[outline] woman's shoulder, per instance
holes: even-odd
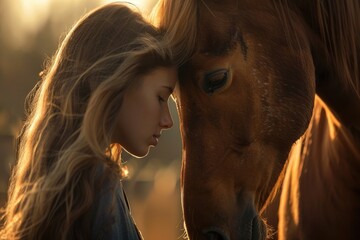
[[[137,228],[134,224],[123,188],[122,184],[120,180],[112,177],[106,177],[103,181],[102,187],[96,197],[96,199],[93,216],[93,227],[92,227],[94,239],[122,239],[126,240],[139,239]]]

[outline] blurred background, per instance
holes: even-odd
[[[51,57],[66,33],[79,17],[97,6],[113,1],[95,0],[0,0],[0,150],[0,209],[5,204],[10,170],[15,161],[14,152],[14,141],[20,129],[24,116],[24,103],[25,97],[39,79],[39,74],[43,68],[45,60]],[[174,122],[173,128],[164,132],[157,148],[152,150],[146,158],[136,159],[123,153],[123,157],[129,170],[129,176],[124,182],[134,218],[143,235],[146,240],[172,240],[185,238],[181,210],[179,184],[179,175],[181,163],[181,144],[178,117],[174,103],[170,99],[170,106]],[[157,0],[127,0],[138,7],[142,13],[148,14]]]

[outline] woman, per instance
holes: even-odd
[[[28,116],[19,139],[17,162],[12,175],[8,202],[4,216],[5,224],[0,233],[1,239],[141,239],[130,213],[120,180],[122,174],[120,159],[121,148],[136,156],[141,157],[147,154],[150,146],[156,146],[162,130],[173,126],[167,103],[177,80],[177,73],[172,61],[170,51],[164,45],[158,32],[137,13],[123,5],[114,3],[96,9],[79,20],[65,38],[48,68],[43,72],[42,79],[29,96],[28,101]]]

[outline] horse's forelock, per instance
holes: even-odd
[[[152,13],[152,22],[165,34],[165,39],[172,49],[175,60],[179,65],[188,60],[193,53],[195,47],[197,31],[197,19],[198,15],[197,10],[198,5],[197,0],[160,0],[155,7]]]

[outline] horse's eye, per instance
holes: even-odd
[[[210,94],[214,93],[214,91],[224,86],[228,79],[228,69],[220,69],[206,74],[204,77],[204,79],[203,88],[206,93]]]

